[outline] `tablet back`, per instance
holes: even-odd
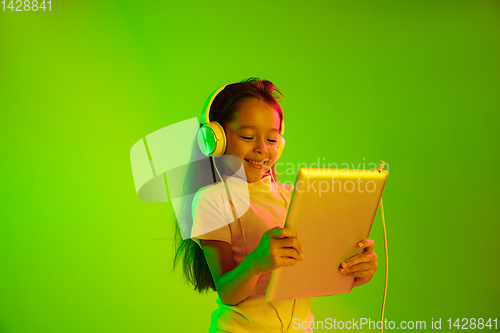
[[[284,227],[294,229],[299,235],[299,241],[303,249],[304,259],[291,266],[278,268],[272,272],[265,298],[266,301],[331,295],[351,292],[355,277],[342,276],[339,269],[341,262],[364,251],[357,246],[358,242],[368,238],[389,171],[340,169],[303,168],[299,170]]]

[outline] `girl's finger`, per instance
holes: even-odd
[[[364,248],[364,252],[365,254],[369,254],[374,252],[375,241],[370,239],[366,239],[357,243],[357,246],[361,248]]]
[[[266,236],[271,233],[275,231],[276,230],[281,229],[279,228],[281,227],[278,226],[274,227],[268,230],[264,233],[264,236]]]
[[[284,249],[280,249],[280,250],[276,252],[277,256],[288,258],[292,258],[299,261],[303,259],[303,256],[296,251],[295,249],[290,249],[286,248]]]
[[[285,238],[283,239],[278,239],[276,240],[278,243],[279,248],[294,248],[298,253],[302,252],[302,247],[298,241],[297,238]]]
[[[373,270],[378,268],[378,263],[371,261],[373,262],[363,263],[359,263],[354,265],[347,268],[341,268],[340,271],[342,273],[347,273],[361,271],[369,270]]]
[[[281,238],[292,237],[297,238],[298,236],[295,230],[288,228],[281,228],[277,231],[273,231],[273,232],[271,235],[272,238]]]
[[[284,258],[280,258],[279,267],[288,266],[292,266],[296,264],[297,262],[297,260],[285,257]]]
[[[343,273],[344,276],[361,277],[361,278],[370,279],[374,276],[374,271],[372,270],[366,270],[364,271],[360,271],[347,273]]]
[[[369,262],[373,259],[365,254],[360,254],[348,259],[341,263],[341,267],[344,268],[350,267],[356,264],[365,262]]]

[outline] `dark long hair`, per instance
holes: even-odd
[[[192,203],[192,194],[201,188],[218,181],[213,169],[214,158],[209,157],[210,165],[206,164],[207,159],[199,159],[203,156],[195,139],[193,143],[192,160],[200,161],[188,164],[183,181],[181,210],[174,217],[174,255],[173,269],[175,270],[176,264],[181,263],[185,277],[193,285],[195,290],[201,293],[211,290],[217,291],[203,251],[197,243],[190,238],[183,239],[182,234],[191,234],[190,228],[192,221],[191,207]],[[224,127],[234,119],[241,103],[247,100],[254,98],[262,100],[274,108],[279,114],[281,122],[284,115],[277,99],[283,99],[283,95],[273,83],[267,80],[252,77],[238,83],[234,83],[227,86],[216,96],[211,105],[209,117],[210,121],[216,121]],[[270,171],[276,180],[276,174],[273,166]],[[217,163],[218,170],[222,170],[221,166]]]

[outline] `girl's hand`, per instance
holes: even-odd
[[[267,230],[263,235],[259,244],[256,249],[249,254],[251,258],[253,272],[257,274],[262,274],[270,272],[276,268],[295,265],[297,260],[302,261],[304,255],[300,254],[303,250],[297,239],[298,235],[293,229],[274,227],[274,228]]]
[[[341,273],[345,276],[355,276],[355,281],[353,287],[356,287],[366,283],[373,278],[374,274],[378,267],[378,256],[375,254],[374,249],[375,244],[374,240],[366,239],[358,243],[358,247],[364,248],[364,253],[355,256],[347,260],[342,263],[340,269]]]

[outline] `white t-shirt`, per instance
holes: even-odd
[[[235,267],[241,263],[248,253],[252,252],[258,245],[264,232],[276,226],[284,227],[287,208],[294,186],[272,182],[269,175],[252,184],[245,182],[248,187],[249,201],[248,210],[242,212],[243,205],[235,203],[235,207],[241,222],[235,221],[233,215],[226,191],[221,182],[201,188],[197,193],[193,202],[193,220],[192,239],[201,246],[200,239],[225,241],[231,245]],[[294,329],[295,323],[310,322],[315,319],[310,310],[310,298],[305,298],[293,300],[280,300],[271,302],[278,312],[279,316],[270,304],[264,300],[265,291],[267,287],[271,273],[260,275],[259,281],[252,292],[246,299],[235,306],[227,305],[217,298],[218,309],[213,312],[211,318],[211,324],[209,332],[282,332],[282,324],[290,332],[312,332],[312,330]],[[233,202],[238,202],[238,194],[229,187]],[[277,185],[286,200],[276,190]],[[241,228],[245,234],[243,239]]]

